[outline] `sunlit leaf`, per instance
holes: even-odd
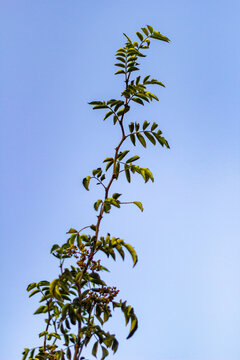
[[[145,35],[148,36],[149,33],[147,28],[141,28]]]
[[[134,156],[130,158],[126,161],[126,163],[130,163],[135,161],[139,159],[140,157],[136,155],[137,156]]]
[[[126,178],[129,183],[131,182],[131,177],[130,172],[128,168],[125,168],[125,174]]]
[[[146,148],[146,142],[143,136],[139,133],[136,134],[136,135],[138,139],[144,148]]]
[[[109,354],[108,350],[106,350],[108,349],[103,346],[101,346],[102,348],[102,356],[101,360],[104,360]]]
[[[133,203],[142,211],[143,211],[143,207],[142,203],[138,201],[134,201]]]
[[[131,99],[133,101],[144,106],[144,102],[139,98],[135,97]]]
[[[128,339],[133,336],[136,331],[138,327],[138,321],[136,317],[134,317],[131,322],[131,326],[129,334],[127,338]]]
[[[145,134],[145,135],[152,144],[155,145],[156,144],[156,140],[155,139],[151,134],[151,133],[147,131],[143,133]]]
[[[69,233],[75,234],[79,232],[75,229],[73,228],[70,228],[68,232],[67,231],[67,235]]]
[[[22,360],[25,360],[30,350],[31,349],[25,348],[23,354]]]
[[[30,293],[29,298],[31,297],[37,293],[41,292],[40,291],[39,289],[36,289],[34,290]]]
[[[153,30],[152,26],[148,25],[147,26],[147,27],[151,34],[152,32],[153,34]]]
[[[89,185],[91,177],[89,176],[87,176],[87,177],[83,179],[83,185],[85,188],[85,189],[89,191]]]
[[[151,131],[154,131],[158,126],[158,124],[154,122],[151,127]]]
[[[145,120],[142,127],[144,131],[147,127],[148,127],[150,123]]]
[[[143,41],[143,36],[140,32],[136,32],[136,34],[140,40],[141,41]]]
[[[137,254],[135,250],[130,244],[124,243],[123,244],[123,245],[129,252],[132,258],[133,262],[134,265],[132,266],[135,266],[138,260],[138,258]]]
[[[93,346],[92,350],[92,354],[94,357],[98,357],[96,356],[98,348],[98,343],[100,342],[96,341]]]
[[[120,74],[125,74],[125,71],[121,69],[119,70],[116,72],[115,71],[115,75]]]

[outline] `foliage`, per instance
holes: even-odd
[[[37,283],[31,283],[27,288],[30,297],[38,294],[40,298],[40,305],[34,314],[43,314],[45,318],[45,327],[39,335],[41,346],[33,349],[25,348],[22,359],[37,360],[60,360],[67,359],[80,360],[85,359],[82,355],[83,350],[91,341],[93,342],[92,355],[104,359],[108,356],[110,349],[115,353],[118,347],[118,342],[115,335],[106,330],[105,326],[115,309],[121,310],[125,318],[126,324],[130,323],[129,338],[134,334],[138,326],[138,321],[133,307],[128,305],[126,301],[117,300],[119,290],[106,284],[102,278],[102,273],[108,270],[97,256],[101,253],[116,260],[116,252],[124,259],[126,250],[129,253],[135,266],[138,260],[135,249],[118,236],[114,237],[108,234],[104,236],[100,235],[100,227],[104,214],[109,214],[113,206],[119,208],[124,204],[134,204],[143,212],[143,207],[141,201],[122,202],[120,193],[111,193],[111,186],[121,175],[125,175],[127,181],[131,183],[131,176],[137,174],[141,176],[145,182],[154,181],[152,172],[148,169],[136,164],[139,159],[138,155],[130,156],[129,151],[121,148],[129,141],[135,146],[138,141],[145,148],[148,141],[154,145],[158,143],[163,147],[170,148],[157,123],[144,121],[142,125],[136,122],[126,125],[124,121],[132,103],[143,105],[158,99],[156,95],[147,89],[152,85],[164,86],[162,82],[148,76],[131,79],[132,74],[139,71],[139,59],[147,56],[142,52],[150,48],[151,38],[169,43],[169,39],[148,25],[136,34],[139,40],[132,42],[130,38],[124,34],[127,40],[124,47],[117,50],[116,55],[117,62],[115,66],[119,68],[115,74],[123,75],[125,84],[120,99],[111,99],[107,101],[93,101],[89,103],[95,109],[105,109],[104,120],[111,117],[114,125],[118,125],[121,132],[121,137],[113,155],[106,158],[103,162],[105,169],[101,167],[93,170],[91,175],[86,176],[83,180],[83,185],[88,191],[91,182],[95,181],[103,188],[103,196],[94,203],[94,208],[98,215],[96,224],[90,225],[78,230],[71,228],[68,232],[68,240],[62,245],[54,244],[50,253],[59,260],[60,274],[51,281],[41,281]],[[87,229],[91,230],[90,235],[82,232]],[[69,263],[68,268],[65,263]]]

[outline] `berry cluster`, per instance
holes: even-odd
[[[95,302],[105,304],[109,304],[118,294],[119,292],[120,291],[115,288],[117,287],[107,287],[103,286],[102,288],[98,289],[93,289],[89,292],[89,296],[88,299]]]

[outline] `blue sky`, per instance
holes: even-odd
[[[95,219],[91,204],[100,195],[94,187],[89,194],[81,187],[81,180],[107,156],[111,155],[120,134],[110,121],[103,122],[101,112],[92,112],[87,101],[118,97],[123,85],[121,77],[114,76],[114,52],[124,43],[123,32],[133,36],[144,24],[150,24],[172,40],[170,44],[153,42],[148,57],[142,62],[142,75],[150,74],[166,84],[166,89],[158,89],[159,102],[132,112],[128,121],[157,121],[171,146],[170,151],[152,147],[132,149],[132,154],[140,154],[144,165],[152,170],[155,176],[154,184],[144,184],[136,179],[130,186],[123,181],[113,189],[124,194],[126,200],[142,200],[145,211],[141,213],[131,206],[114,212],[104,220],[102,231],[108,231],[133,244],[139,255],[139,264],[132,270],[130,262],[111,264],[112,270],[108,280],[120,288],[120,295],[133,305],[139,317],[139,330],[131,340],[125,341],[127,333],[121,318],[117,316],[111,326],[119,335],[120,347],[115,359],[123,360],[240,360],[240,242],[239,231],[240,165],[239,86],[240,82],[239,17],[240,6],[238,1],[204,0],[200,2],[171,0],[167,1],[154,0],[149,4],[145,1],[92,1],[70,0],[32,1],[2,0],[0,6],[1,56],[0,61],[1,175],[1,298],[1,360],[18,360],[23,348],[37,345],[37,335],[41,329],[41,320],[32,315],[36,306],[35,300],[28,299],[25,289],[29,282],[55,278],[58,263],[48,254],[52,244],[65,242],[67,230],[71,227],[81,228]]]

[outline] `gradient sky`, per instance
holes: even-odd
[[[125,341],[127,333],[121,316],[112,321],[112,328],[119,335],[120,347],[114,359],[123,360],[240,360],[240,233],[239,229],[240,199],[240,109],[239,105],[240,75],[239,24],[240,4],[238,0],[179,1],[175,0],[130,1],[34,0],[1,0],[0,7],[1,56],[0,61],[1,174],[1,295],[0,299],[1,317],[0,339],[2,344],[0,360],[16,360],[21,358],[22,348],[38,345],[38,334],[42,329],[41,319],[32,315],[37,305],[36,299],[28,299],[26,287],[29,282],[55,278],[58,264],[49,254],[52,243],[66,241],[66,231],[71,227],[80,228],[95,221],[92,203],[99,195],[97,187],[89,193],[82,188],[81,180],[106,157],[111,154],[120,134],[110,121],[102,122],[102,112],[92,112],[87,101],[118,97],[123,85],[122,78],[114,75],[114,53],[124,42],[123,31],[131,36],[147,23],[172,39],[170,44],[153,41],[148,57],[142,61],[142,75],[150,74],[166,84],[166,89],[157,89],[160,101],[140,109],[136,106],[128,120],[146,120],[158,122],[171,146],[171,151],[149,145],[146,151],[139,146],[131,152],[142,156],[142,164],[151,169],[155,176],[155,183],[146,185],[136,177],[131,186],[122,181],[113,189],[124,194],[125,200],[142,200],[145,210],[142,214],[131,205],[105,218],[102,230],[123,238],[134,245],[139,255],[139,263],[133,270],[129,261],[108,264],[113,268],[108,281],[120,288],[120,295],[131,303],[139,317],[139,330],[131,340]]]

